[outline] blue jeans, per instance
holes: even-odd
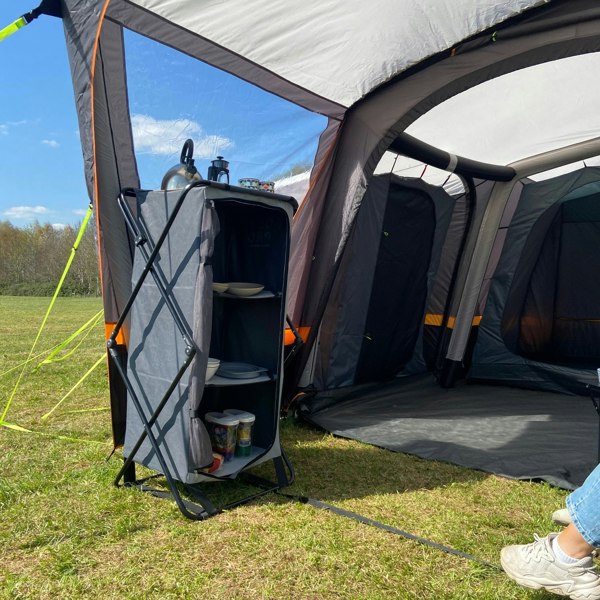
[[[566,504],[568,511],[575,526],[586,542],[596,547],[600,546],[600,463],[588,476],[582,486],[577,489],[568,496],[566,500]]]

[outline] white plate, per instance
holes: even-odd
[[[227,292],[234,295],[241,296],[251,296],[255,295],[259,293],[264,289],[264,285],[257,284],[253,283],[241,282],[229,282]]]
[[[250,364],[241,362],[227,362],[221,364],[217,372],[218,375],[222,377],[236,379],[250,379],[255,378],[264,373],[267,369]]]

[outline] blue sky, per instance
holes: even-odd
[[[0,43],[0,72],[2,79],[0,102],[0,219],[9,221],[17,226],[24,226],[36,219],[43,223],[62,224],[75,223],[82,218],[88,204],[73,94],[61,20],[43,16]],[[29,10],[37,6],[36,0],[0,2],[0,27],[4,27]]]
[[[211,159],[220,154],[230,161],[231,183],[242,177],[269,179],[285,175],[293,166],[312,162],[319,134],[325,126],[325,119],[279,99],[246,83],[132,33],[126,32],[127,65],[130,103],[135,144],[142,187],[158,187],[165,171],[178,161],[182,145],[188,136],[194,140],[196,165],[205,176]],[[81,220],[88,203],[73,92],[61,20],[44,15],[0,43],[0,72],[2,76],[0,111],[0,218],[20,227],[36,221],[57,225],[75,224]],[[0,2],[0,29],[37,5],[36,0]]]

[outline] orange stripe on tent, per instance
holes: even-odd
[[[305,206],[304,200],[308,198],[325,168],[330,164],[329,162],[332,154],[337,146],[338,139],[341,134],[342,122],[339,126],[333,139],[323,158],[321,165],[314,177],[311,176],[308,190],[305,194],[295,215],[293,216],[292,221],[295,221],[298,216]]]
[[[443,315],[439,314],[433,314],[429,313],[425,315],[424,325],[433,326],[442,326],[443,319]],[[455,325],[456,318],[452,316],[448,318],[447,327],[453,329]],[[480,315],[473,317],[472,326],[479,326],[482,318]]]
[[[98,199],[98,183],[96,153],[95,124],[94,105],[94,85],[96,62],[100,35],[102,26],[110,0],[106,0],[98,20],[98,24],[93,47],[90,80],[90,103],[92,150],[93,160],[94,188],[94,195],[93,202],[94,202],[98,252],[99,269],[100,283],[103,296],[104,292],[103,276],[101,243],[102,233],[99,220]],[[106,340],[112,331],[111,329]]]
[[[284,343],[286,346],[295,344],[296,338],[291,328],[286,328],[284,331]],[[298,333],[305,343],[310,333],[311,327],[306,326],[297,328]]]
[[[116,325],[116,323],[105,322],[105,339],[108,340],[112,333]],[[124,330],[125,329],[121,328],[118,333],[115,339],[116,344],[121,345],[125,345],[125,341]]]

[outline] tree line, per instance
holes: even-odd
[[[55,228],[49,224],[34,223],[24,228],[16,227],[7,221],[0,221],[0,295],[20,295],[51,296],[54,292],[66,265],[79,230],[80,224],[74,227]],[[88,223],[87,229],[80,243],[61,291],[61,295],[100,295],[100,280],[93,219]]]

